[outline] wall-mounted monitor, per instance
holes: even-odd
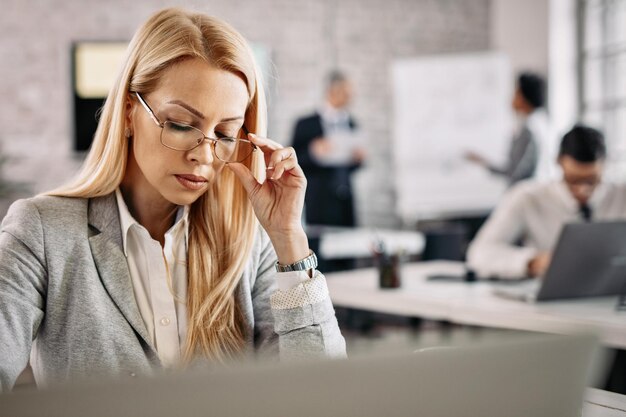
[[[91,145],[98,121],[98,113],[119,71],[128,43],[120,41],[79,41],[73,43],[71,51],[72,75],[72,90],[74,109],[74,151],[86,151]]]
[[[71,54],[72,72],[72,91],[74,107],[74,151],[86,151],[90,147],[97,127],[99,112],[120,70],[129,42],[119,41],[77,41],[72,44]],[[252,44],[251,46],[257,62],[264,76],[265,88],[269,100],[272,93],[272,83],[274,76],[271,70],[271,50],[263,44]]]

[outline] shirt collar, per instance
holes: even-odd
[[[124,253],[127,257],[127,240],[129,231],[133,225],[143,228],[143,226],[136,221],[130,212],[124,200],[121,192],[118,187],[115,192],[120,219],[122,234],[122,240]],[[184,231],[186,245],[188,241],[188,219],[190,208],[188,205],[178,207],[174,224],[166,233],[167,234],[174,233],[182,227]]]
[[[320,110],[320,114],[323,120],[328,123],[347,122],[349,119],[349,112],[343,108],[339,109],[332,106],[327,102],[325,102]]]
[[[557,193],[564,204],[566,205],[567,209],[573,213],[577,213],[579,209],[579,204],[571,194],[564,180],[559,180],[554,183]],[[593,210],[598,207],[607,195],[608,185],[604,182],[600,182],[596,187],[588,203],[588,204]]]
[[[592,209],[597,207],[602,204],[602,201],[607,197],[609,188],[609,184],[604,182],[600,182],[596,187],[589,201],[589,205]]]

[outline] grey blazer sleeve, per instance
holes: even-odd
[[[534,176],[538,161],[538,147],[537,143],[529,129],[525,127],[515,139],[512,143],[507,164],[504,168],[491,165],[488,168],[491,173],[506,176],[510,185],[520,181]]]
[[[47,283],[47,271],[44,253],[44,236],[38,211],[34,205],[24,199],[12,205],[2,224],[0,235],[0,391],[9,391],[13,386],[17,377],[26,366],[28,362],[32,344],[43,318]]]
[[[262,340],[257,340],[257,348],[272,344],[274,336],[278,334],[278,347],[281,360],[295,360],[319,357],[346,357],[345,341],[339,329],[324,277],[318,270],[313,278],[287,291],[279,291],[274,284],[276,277],[275,263],[276,256],[269,240],[265,237],[256,280],[253,291],[253,298],[256,327],[259,331]],[[271,332],[269,326],[273,322]]]
[[[528,128],[524,128],[522,131],[520,136],[514,144],[513,152],[515,157],[512,161],[511,166],[511,170],[509,174],[509,180],[511,184],[515,183],[521,180],[529,178],[534,175],[538,161],[538,149],[537,142]]]

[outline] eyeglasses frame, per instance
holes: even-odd
[[[137,98],[150,117],[155,123],[156,125],[162,129],[160,137],[160,143],[165,147],[176,151],[187,152],[197,148],[207,140],[211,142],[212,146],[212,150],[216,158],[224,162],[231,163],[243,162],[241,161],[225,161],[218,156],[215,150],[215,146],[221,138],[213,138],[206,136],[199,128],[182,123],[178,123],[181,125],[187,126],[196,130],[203,135],[202,140],[198,137],[199,142],[196,145],[189,149],[177,149],[163,143],[163,130],[165,126],[165,122],[161,122],[148,104],[139,93],[135,91],[134,93]],[[252,152],[256,151],[257,146],[249,140],[240,138],[233,137],[232,139],[239,141],[246,142],[253,146]],[[242,129],[246,135],[250,133],[244,125],[242,125]],[[243,159],[245,160],[249,155],[248,155]]]

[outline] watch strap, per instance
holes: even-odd
[[[310,255],[294,263],[286,265],[282,265],[277,261],[275,265],[277,272],[305,271],[317,268],[318,264],[317,258],[314,252],[310,249]]]

